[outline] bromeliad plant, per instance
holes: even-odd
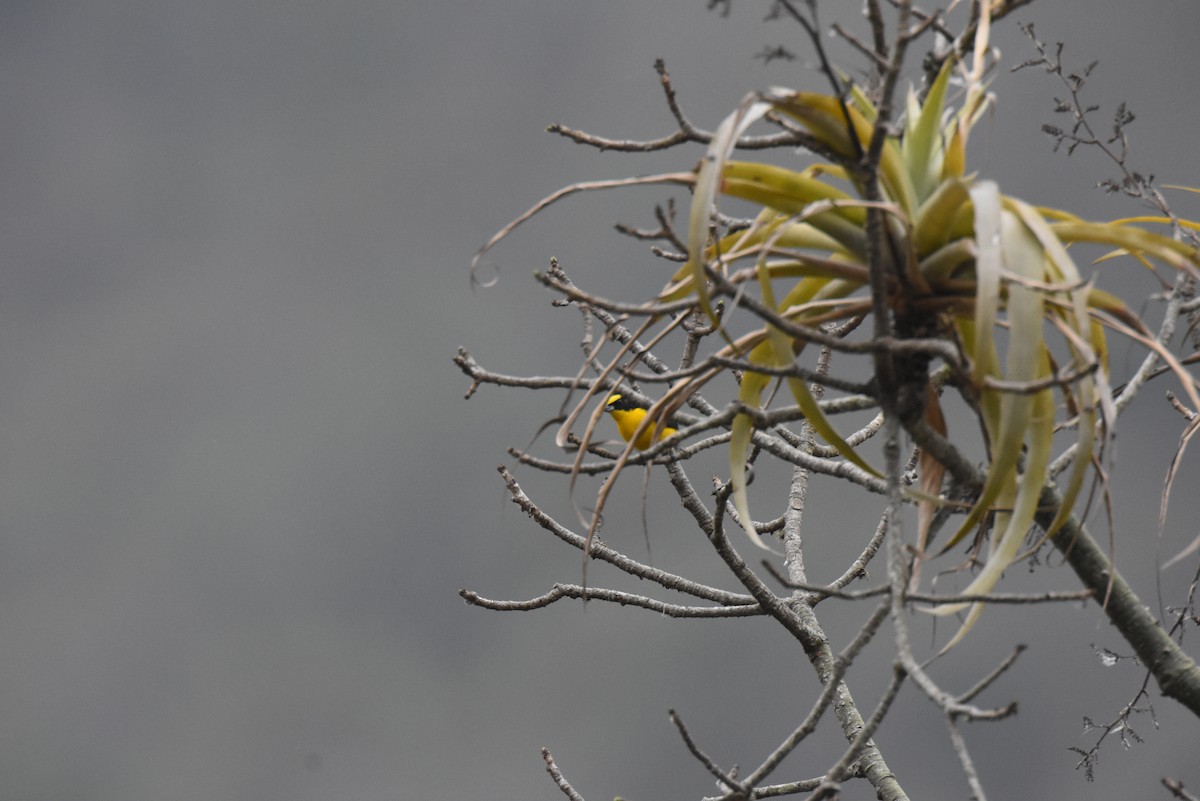
[[[919,482],[904,492],[918,507],[917,557],[923,556],[944,499],[942,493],[947,460],[956,462],[961,482],[964,460],[949,442],[938,394],[951,384],[979,417],[985,439],[986,467],[958,527],[942,547],[943,552],[979,530],[991,530],[985,564],[963,594],[987,594],[1017,557],[1035,520],[1047,539],[1067,524],[1117,415],[1107,366],[1108,336],[1115,332],[1142,342],[1177,372],[1194,407],[1200,408],[1196,382],[1120,300],[1085,281],[1070,253],[1071,245],[1090,243],[1147,266],[1161,264],[1188,278],[1200,275],[1197,249],[1147,226],[1177,222],[1161,216],[1096,223],[1003,194],[997,184],[967,171],[967,146],[972,127],[990,105],[985,89],[986,31],[980,31],[970,67],[948,58],[921,98],[911,89],[898,131],[861,88],[838,79],[839,95],[774,90],[750,96],[718,127],[697,170],[630,180],[575,185],[550,196],[494,237],[479,255],[548,204],[573,191],[652,183],[686,184],[692,188],[685,261],[648,307],[657,315],[693,308],[707,316],[727,343],[713,358],[681,379],[649,410],[638,434],[658,425],[660,432],[687,401],[735,362],[743,369],[729,441],[730,489],[738,519],[756,545],[766,547],[753,525],[746,485],[748,455],[761,432],[767,388],[781,379],[812,430],[864,478],[883,476],[829,421],[810,388],[803,357],[809,343],[871,354],[874,360],[873,392],[885,414],[895,416],[920,447]],[[749,127],[764,118],[776,123],[821,160],[797,169],[731,157]],[[747,226],[718,227],[717,203],[721,196],[748,202],[758,209]],[[847,343],[830,336],[822,325],[865,318],[876,325],[869,342]],[[718,297],[754,314],[760,322],[736,338],[715,310]],[[570,427],[635,343],[631,337],[560,430],[558,444],[565,444]],[[607,492],[632,453],[634,435],[600,491],[585,550],[591,542]],[[979,602],[941,605],[935,614],[969,613],[950,647],[970,629],[983,607]],[[1074,429],[1074,442],[1054,460],[1056,431]],[[601,410],[597,409],[583,438],[581,458]],[[688,435],[684,429],[655,451],[662,452]],[[1052,481],[1069,469],[1056,492]]]
[[[891,408],[918,437],[944,432],[935,375],[927,369],[935,357],[949,362],[952,382],[982,418],[987,450],[987,475],[969,511],[944,548],[952,547],[990,518],[994,532],[985,565],[963,594],[988,593],[1021,550],[1051,471],[1055,431],[1070,426],[1076,431],[1058,507],[1042,535],[1052,537],[1069,517],[1116,413],[1108,380],[1106,331],[1116,331],[1155,346],[1137,318],[1119,300],[1085,282],[1068,249],[1074,243],[1099,243],[1140,262],[1156,262],[1194,276],[1200,261],[1194,248],[1130,222],[1095,223],[1002,194],[996,184],[966,173],[967,135],[988,104],[977,72],[965,75],[965,100],[956,111],[945,108],[954,65],[947,62],[921,102],[910,90],[902,133],[893,136],[877,125],[878,109],[855,87],[844,97],[777,90],[750,98],[721,124],[696,175],[689,224],[688,259],[657,300],[664,303],[691,297],[715,322],[712,294],[734,292],[735,282],[756,278],[760,304],[745,304],[763,319],[762,327],[728,342],[721,356],[745,360],[738,400],[751,410],[762,407],[764,392],[821,335],[820,324],[872,314],[889,314],[895,334],[871,346],[876,353],[897,355],[891,377],[875,374],[875,390],[904,400]],[[831,159],[799,170],[730,158],[734,144],[750,124],[767,115],[785,118],[811,139],[810,149]],[[804,378],[795,372],[785,378],[792,397],[815,432],[850,463],[873,475],[880,475],[824,415]],[[729,457],[733,502],[742,522],[751,520],[745,477],[757,417],[749,410],[733,418]],[[927,542],[944,475],[936,454],[924,451],[920,464],[919,548]],[[715,206],[720,194],[750,202],[761,208],[748,228],[713,239],[710,234]],[[655,410],[663,418],[721,371],[718,367],[676,384]],[[1193,379],[1179,371],[1193,404],[1200,405]],[[983,607],[975,603],[958,637],[968,630]],[[939,606],[938,614],[958,613],[966,604]]]

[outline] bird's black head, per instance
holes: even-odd
[[[606,405],[605,411],[609,412],[616,411],[629,411],[640,407],[633,399],[619,393],[615,393],[608,398]]]

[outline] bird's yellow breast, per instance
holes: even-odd
[[[619,404],[620,396],[615,395],[608,399],[606,409],[612,417],[623,439],[629,441],[634,435],[647,413],[647,409],[638,407],[628,408],[620,408],[623,404]],[[656,438],[654,435],[656,424],[650,423],[641,433],[635,442],[635,447],[640,450],[645,450],[655,441],[663,439],[675,433],[676,429],[669,427],[663,427]]]

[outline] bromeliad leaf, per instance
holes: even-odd
[[[1001,306],[1000,277],[1002,267],[1029,280],[1040,280],[1044,270],[1045,255],[1036,238],[1016,216],[1001,209],[998,188],[990,181],[971,189],[976,215],[976,235],[979,254],[976,264],[976,307],[972,333],[974,340],[974,363],[972,377],[979,395],[979,402],[990,450],[990,465],[979,498],[956,533],[942,550],[951,548],[977,526],[1002,492],[1015,481],[1016,467],[1032,411],[1033,396],[1026,393],[1002,393],[987,386],[987,377],[1000,377],[995,342],[991,335]],[[1016,282],[1008,285],[1008,348],[1004,378],[1014,382],[1030,383],[1038,379],[1045,363],[1042,330],[1043,295]]]
[[[698,303],[711,321],[716,321],[706,283],[705,269],[707,262],[705,254],[712,216],[715,211],[715,199],[727,158],[739,136],[752,124],[770,110],[770,106],[751,95],[742,102],[736,111],[725,119],[718,128],[701,163],[697,174],[689,218],[687,271],[691,273]]]
[[[923,106],[917,103],[915,91],[910,88],[906,131],[902,144],[902,153],[916,197],[922,203],[941,181],[944,146],[941,134],[941,122],[945,93],[955,61],[948,58],[930,88]]]

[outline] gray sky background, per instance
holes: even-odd
[[[556,255],[577,279],[604,293],[661,286],[663,270],[640,246],[614,237],[611,222],[642,223],[667,194],[651,190],[569,200],[495,250],[498,286],[471,292],[466,265],[479,243],[541,196],[569,182],[692,167],[699,150],[640,157],[593,153],[542,132],[553,121],[617,137],[656,137],[672,129],[651,64],[664,57],[688,114],[709,129],[748,91],[772,85],[821,88],[808,65],[755,60],[767,44],[808,52],[793,26],[761,23],[763,4],[739,3],[725,21],[696,1],[424,3],[146,2],[99,0],[87,3],[7,2],[0,13],[0,560],[0,799],[558,799],[537,752],[548,745],[586,798],[695,798],[715,788],[672,731],[665,710],[678,708],[705,749],[723,765],[753,766],[790,730],[818,692],[798,650],[768,623],[680,622],[594,604],[505,616],[465,607],[456,590],[520,599],[578,577],[579,557],[539,532],[507,500],[494,469],[556,409],[560,398],[485,387],[472,401],[450,358],[460,344],[499,372],[573,373],[578,354],[578,315],[553,308],[528,277]],[[966,730],[986,785],[999,798],[1165,798],[1157,779],[1171,774],[1200,789],[1199,724],[1154,694],[1159,730],[1142,716],[1139,746],[1106,745],[1094,786],[1072,768],[1084,715],[1106,722],[1136,690],[1142,674],[1127,661],[1105,669],[1090,646],[1122,648],[1094,608],[1056,607],[1031,616],[1017,609],[989,611],[968,646],[938,665],[938,679],[963,690],[1021,641],[1032,647],[981,703],[1021,702],[1016,719]],[[1200,185],[1195,143],[1198,6],[1193,0],[1135,2],[1042,2],[1020,12],[1077,67],[1101,60],[1088,85],[1103,123],[1122,99],[1139,115],[1131,130],[1134,167],[1172,183]],[[1031,69],[995,78],[1000,106],[974,133],[971,163],[1011,193],[1100,218],[1142,211],[1093,187],[1113,170],[1094,154],[1056,155],[1040,129],[1062,87]],[[1181,424],[1155,392],[1118,443],[1118,562],[1156,605],[1155,554],[1171,555],[1198,534],[1197,453],[1186,459],[1162,544],[1154,538],[1159,489]],[[937,714],[908,686],[878,741],[913,797],[966,798]],[[828,577],[878,511],[814,496],[809,522],[814,580]],[[656,565],[717,579],[716,559],[687,539],[692,532],[652,475],[650,504]],[[812,777],[834,760],[842,746],[831,727],[814,747],[789,759],[778,778]],[[612,544],[643,554],[633,485],[605,528]],[[850,675],[861,703],[874,703],[890,656],[881,644]],[[570,520],[565,484],[519,474],[548,510]],[[1075,588],[1068,571],[1057,565],[1014,576],[1014,587]],[[1101,285],[1150,293],[1151,282],[1128,266],[1102,270]],[[1009,67],[1033,55],[1011,20],[996,35]],[[829,605],[828,627],[844,643],[867,610]],[[1187,568],[1163,576],[1164,602],[1178,601]],[[1136,355],[1117,350],[1118,370]]]

